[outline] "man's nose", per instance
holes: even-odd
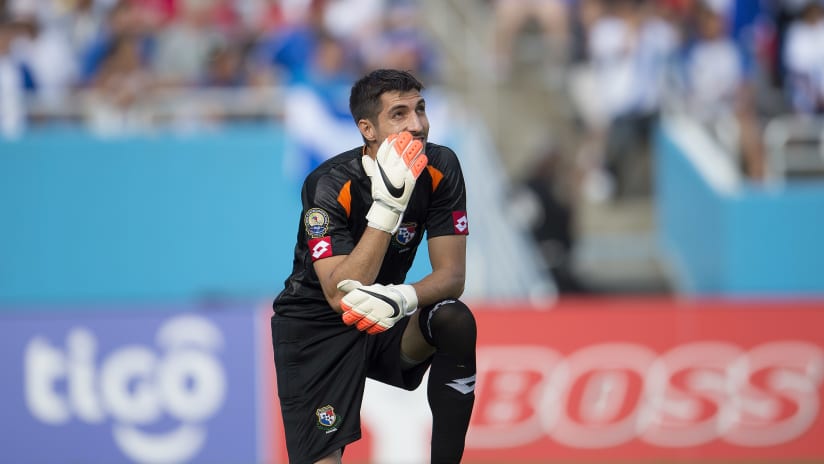
[[[408,118],[406,130],[413,134],[417,134],[421,132],[423,128],[423,122],[421,117],[417,114],[414,114]]]

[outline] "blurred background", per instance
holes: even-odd
[[[15,462],[286,462],[275,398],[268,328],[271,302],[289,273],[300,210],[299,191],[303,176],[325,159],[362,143],[348,110],[349,87],[361,75],[380,66],[411,70],[424,84],[433,142],[453,147],[461,160],[468,188],[470,232],[466,294],[480,323],[478,398],[466,450],[470,462],[745,461],[824,462],[821,383],[824,379],[824,245],[824,3],[817,0],[0,0],[0,326],[3,368],[9,380],[3,388],[0,457]],[[366,437],[346,451],[351,462],[415,463],[427,460],[428,412],[424,397],[370,385],[362,417]],[[429,272],[424,248],[409,280]]]

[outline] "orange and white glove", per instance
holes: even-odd
[[[399,226],[415,185],[417,179],[428,163],[428,159],[423,152],[423,142],[414,139],[410,132],[406,131],[387,137],[378,149],[375,160],[365,154],[362,161],[366,172],[371,179],[373,203],[367,215],[368,226],[394,234]]]
[[[345,324],[356,326],[358,330],[372,334],[377,334],[387,330],[404,317],[412,314],[417,310],[418,300],[415,289],[410,285],[386,285],[376,284],[365,286],[354,280],[343,280],[336,286],[340,291],[347,292],[341,301],[341,307],[343,311],[342,318]]]

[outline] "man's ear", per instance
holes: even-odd
[[[358,126],[359,130],[363,137],[367,142],[375,142],[377,138],[376,135],[376,131],[372,123],[367,119],[360,119],[358,122]]]

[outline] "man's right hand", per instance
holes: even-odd
[[[404,131],[396,135],[391,135],[381,144],[374,160],[368,156],[364,156],[363,161],[365,165],[369,164],[371,168],[366,170],[371,176],[373,203],[366,217],[369,226],[392,234],[396,232],[399,226],[415,185],[416,180],[428,163],[428,159],[422,151],[424,146],[419,140],[415,140],[409,132]]]

